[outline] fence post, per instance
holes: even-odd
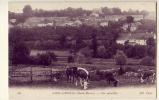
[[[51,76],[50,80],[52,83],[52,66],[51,69]]]
[[[33,78],[32,74],[33,76],[32,70],[32,66],[29,68],[31,68],[30,71],[30,80],[31,78],[30,82],[32,83],[33,82]]]

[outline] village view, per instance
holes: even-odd
[[[88,70],[90,74],[89,78],[89,82],[88,89],[100,87],[107,87],[112,86],[102,81],[99,82],[100,78],[98,75],[98,77],[94,74],[94,70],[120,70],[119,76],[117,73],[113,74],[118,81],[114,80],[119,83],[113,86],[118,86],[155,85],[155,79],[147,82],[143,81],[137,73],[143,71],[152,71],[153,78],[155,77],[156,65],[156,16],[156,12],[151,12],[144,10],[134,10],[133,8],[125,11],[117,7],[111,8],[107,7],[103,7],[90,10],[82,8],[75,8],[69,7],[65,9],[58,10],[54,10],[34,9],[29,5],[25,5],[23,8],[22,13],[8,11],[9,17],[9,22],[8,20],[9,28],[9,82],[11,86],[14,85],[24,84],[29,82],[31,85],[38,84],[46,84],[52,87],[63,88],[76,88],[75,86],[68,83],[66,81],[65,73],[53,76],[52,73],[60,72],[61,71],[65,71],[68,66],[79,66],[84,68]]]

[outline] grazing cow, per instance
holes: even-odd
[[[76,82],[76,86],[77,84],[78,79],[80,81],[80,85],[84,88],[82,89],[87,89],[88,87],[88,83],[89,85],[88,81],[89,73],[86,69],[79,67],[77,69],[77,76],[76,80],[77,78]]]
[[[140,74],[138,72],[134,72],[128,71],[130,72],[126,72],[124,75],[124,76],[129,77],[140,77]]]
[[[108,80],[106,81],[110,84],[111,81],[115,87],[118,85],[118,81],[119,80],[115,79],[113,72],[112,72],[108,70],[97,70],[96,74],[100,76],[101,79],[106,80]]]
[[[88,80],[89,73],[86,69],[79,67],[71,67],[66,69],[67,80],[70,81],[68,80],[73,80],[73,83],[75,80],[75,82],[76,87],[78,84],[78,80],[80,83],[80,85],[84,88],[82,89],[87,89],[88,87],[88,83],[89,85]]]
[[[57,71],[54,73],[52,73],[52,77],[54,82],[56,82],[62,78],[63,76],[63,71]]]
[[[132,72],[136,73],[137,71],[137,69],[130,67],[124,67],[126,68],[120,67],[118,70],[118,75],[122,75],[130,73],[129,72],[131,73]],[[127,72],[128,72],[128,73],[127,73]]]
[[[75,79],[77,76],[77,67],[68,67],[66,70],[67,81],[73,83]]]
[[[155,80],[155,78],[156,74],[154,70],[150,70],[142,71],[141,70],[139,71],[141,75],[140,80],[141,83],[143,83],[149,80],[151,76],[151,80],[152,84]]]

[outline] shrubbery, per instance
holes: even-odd
[[[68,58],[68,63],[74,62],[74,57],[71,55],[69,55]]]
[[[115,56],[115,61],[117,65],[121,65],[121,66],[126,64],[127,62],[127,58],[123,51],[117,51],[117,54]]]
[[[125,45],[124,47],[124,51],[128,58],[134,58],[138,59],[142,58],[146,56],[146,46],[138,45],[133,45],[135,46],[131,45]]]
[[[155,63],[152,57],[148,56],[144,57],[143,59],[141,59],[140,63],[141,65],[150,66],[154,66],[155,64]]]
[[[106,54],[106,48],[103,46],[99,46],[97,50],[97,56],[100,58],[105,58]]]
[[[23,41],[17,41],[13,43],[10,43],[9,50],[9,56],[10,64],[28,64],[29,62],[29,58],[30,50]]]
[[[45,52],[47,53],[39,54],[38,55],[34,57],[30,57],[30,64],[40,65],[44,65],[48,66],[49,65],[53,63],[51,62],[57,61],[56,56],[53,52]]]

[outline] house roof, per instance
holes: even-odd
[[[131,33],[133,34],[128,33],[124,33],[119,35],[121,36],[117,39],[120,40],[129,40],[133,39],[140,40],[145,40],[149,38],[149,37],[153,37],[153,34],[147,33]]]

